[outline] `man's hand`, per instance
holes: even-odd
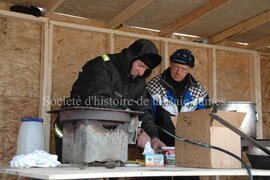
[[[167,146],[161,141],[157,138],[153,138],[152,140],[151,138],[151,144],[153,149],[156,150],[162,147],[163,147]]]
[[[144,131],[142,130],[138,136],[137,139],[137,146],[142,147],[140,148],[144,148],[144,147],[147,142],[147,141],[151,142],[151,145],[154,150],[158,150],[156,149],[167,146],[161,141],[157,138],[153,138],[151,139],[149,135]]]
[[[145,131],[141,130],[140,134],[137,136],[137,146],[142,147],[140,148],[144,148],[145,145],[147,141],[151,142],[151,138],[149,136]]]

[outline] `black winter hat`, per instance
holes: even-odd
[[[180,49],[176,50],[170,57],[170,60],[173,62],[181,64],[184,64],[189,66],[193,68],[194,66],[195,59],[190,50],[188,49]]]
[[[138,39],[132,44],[128,47],[129,54],[133,56],[133,60],[139,59],[145,63],[150,69],[151,70],[158,66],[161,62],[162,58],[158,53],[158,50],[154,43],[152,41],[145,39]]]
[[[144,61],[144,64],[148,66],[151,70],[155,68],[160,64],[162,59],[161,56],[160,56],[157,54],[146,54],[142,56],[139,58],[143,63]]]

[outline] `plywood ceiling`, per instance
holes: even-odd
[[[129,19],[126,23],[133,26],[145,27],[148,28],[160,30],[161,29],[172,23],[182,16],[183,16],[192,10],[197,8],[201,5],[208,1],[206,0],[191,0],[193,1],[187,0],[155,0],[153,3],[143,9],[138,13],[134,16]]]
[[[186,28],[185,28],[179,32],[182,33],[189,33],[200,36],[205,37],[209,37],[229,28],[254,16],[268,9],[270,9],[270,1],[268,0],[255,0],[234,0],[216,11],[199,20]]]
[[[108,21],[115,15],[132,2],[134,0],[67,0],[62,3],[62,5],[55,11],[60,13],[69,14],[82,17],[94,19],[102,21]]]
[[[260,45],[260,49],[269,49],[270,41],[270,20],[270,0],[0,0],[3,3],[21,5],[27,6],[32,5],[39,7],[44,7],[51,8],[50,10],[54,12],[77,16],[105,22],[108,28],[113,28],[123,22],[126,26],[135,26],[153,29],[160,30],[160,36],[171,37],[172,33],[180,33],[199,36],[202,39],[209,39],[209,42],[213,44],[225,41],[240,42],[249,43],[253,49],[258,49],[257,45]]]

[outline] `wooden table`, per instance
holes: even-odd
[[[48,179],[82,179],[97,178],[120,177],[145,177],[149,176],[153,177],[158,176],[247,176],[247,171],[244,169],[210,169],[196,168],[174,167],[152,167],[154,168],[148,167],[117,167],[113,169],[107,169],[104,167],[87,167],[84,169],[66,167],[64,168],[31,168],[19,169],[4,167],[0,167],[0,173],[29,177],[33,178]],[[264,170],[252,169],[253,176],[270,176],[270,170]]]

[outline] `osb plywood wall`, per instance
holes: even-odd
[[[270,139],[270,73],[269,68],[270,70],[270,56],[262,56],[261,59],[261,87],[262,109],[263,127],[264,138]]]
[[[217,95],[218,99],[228,101],[250,101],[250,92],[251,94],[250,85],[250,64],[254,57],[252,54],[241,53],[237,52],[232,52],[219,50],[216,52],[217,76]]]
[[[9,20],[6,20],[1,23],[0,38],[0,117],[0,164],[9,162],[10,160],[16,153],[17,136],[20,125],[20,119],[27,117],[38,117],[39,103],[40,69],[40,63],[41,59],[40,55],[41,51],[41,25],[25,22]],[[17,177],[5,176],[4,179],[12,179]]]

